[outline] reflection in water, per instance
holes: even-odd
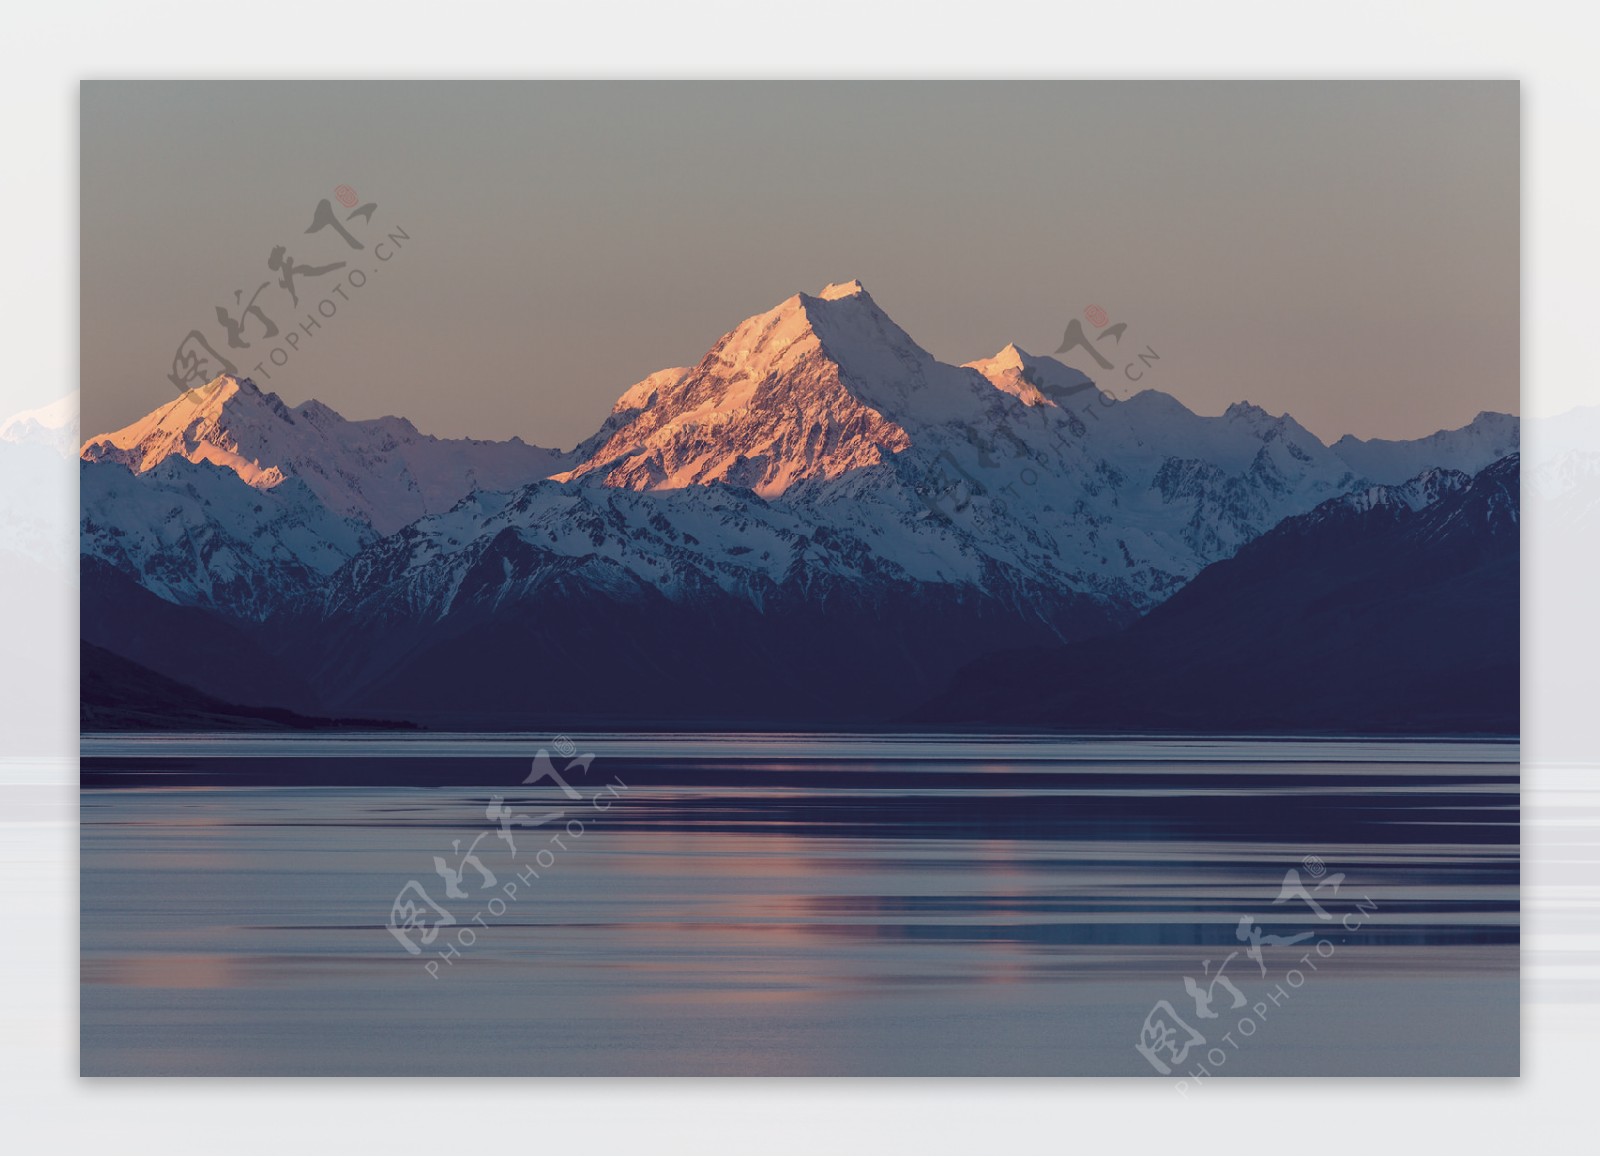
[[[1184,999],[1183,977],[1241,950],[1239,919],[1247,914],[1269,936],[1314,935],[1273,963],[1282,971],[1322,939],[1333,953],[1229,1066],[1229,1073],[1511,1073],[1517,1066],[1518,834],[1516,748],[1510,744],[740,736],[600,737],[585,793],[618,780],[627,787],[604,814],[522,781],[537,741],[504,738],[167,737],[86,741],[82,806],[83,1071],[87,1073],[884,1074],[1149,1075],[1132,1042],[1154,1001]],[[517,812],[582,808],[585,827],[544,865],[529,828],[521,865],[492,836],[478,847],[499,888],[529,872],[497,913],[477,872],[464,873],[465,900],[447,900],[433,861],[482,833],[493,794]],[[407,955],[386,927],[397,892],[413,878],[459,918],[424,954]],[[1286,873],[1314,854],[1344,879],[1333,913],[1371,903],[1351,928],[1321,922],[1305,904],[1274,904]],[[1228,967],[1252,1001],[1268,989],[1242,953]]]

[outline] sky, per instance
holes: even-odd
[[[1203,414],[1242,400],[1293,415],[1320,437],[1415,437],[1519,406],[1519,90],[1516,81],[933,81],[659,82],[527,81],[86,81],[81,88],[80,371],[84,436],[118,428],[171,399],[175,358],[190,334],[293,406],[314,396],[352,419],[399,413],[437,436],[510,437],[565,449],[593,432],[628,385],[663,367],[695,364],[723,333],[790,296],[858,277],[881,307],[936,357],[959,364],[1015,343],[1031,353],[1053,354],[1074,317],[1090,338],[1119,322],[1126,328],[1095,343],[1114,369],[1103,372],[1081,347],[1061,356],[1119,396],[1158,387]],[[307,234],[324,199],[359,251],[328,226]],[[294,270],[294,301],[271,260],[279,246]],[[239,325],[234,348],[217,307]]]

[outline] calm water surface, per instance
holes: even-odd
[[[87,1075],[1158,1075],[1134,1045],[1159,1001],[1201,1037],[1167,1080],[1203,1065],[1213,1075],[1515,1074],[1518,1062],[1518,770],[1515,744],[1475,742],[1005,738],[936,736],[610,735],[577,738],[594,762],[566,769],[575,800],[549,779],[524,786],[540,746],[567,768],[548,736],[97,736],[84,739],[82,810],[82,1071]],[[453,917],[412,955],[390,929],[397,898],[414,900],[430,925]],[[434,859],[462,875],[451,898]],[[1240,919],[1265,938],[1254,961]],[[1203,1017],[1184,977],[1212,997]],[[1291,870],[1304,889],[1277,904]]]

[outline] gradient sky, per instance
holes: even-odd
[[[299,309],[266,266],[274,245],[312,266],[352,256],[332,232],[304,235],[317,202],[345,183],[379,208],[349,228],[369,243],[398,226],[412,237],[385,265],[358,254],[371,277],[262,384],[294,404],[315,396],[353,419],[398,412],[427,432],[570,446],[594,430],[623,389],[657,368],[695,363],[723,332],[794,293],[858,276],[884,309],[936,356],[956,363],[990,355],[1011,340],[1035,354],[1055,351],[1068,320],[1094,304],[1127,327],[1122,343],[1161,355],[1143,380],[1207,414],[1241,399],[1294,415],[1320,436],[1410,437],[1465,423],[1482,409],[1519,412],[1519,94],[1516,82],[483,82],[97,82],[81,87],[81,380],[84,435],[117,428],[172,398],[172,354],[192,328],[247,371],[276,341],[229,352],[214,309],[273,280],[257,300],[283,331],[315,309],[327,278],[302,277]],[[1062,358],[1094,374],[1082,352]]]

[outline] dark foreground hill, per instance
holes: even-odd
[[[1519,459],[1512,454],[1472,476],[1434,469],[1401,486],[1378,487],[1328,501],[1307,514],[1290,518],[1228,558],[1207,568],[1174,597],[1122,632],[1064,647],[997,654],[966,666],[949,689],[916,714],[919,722],[1105,730],[1516,734],[1519,729]]]
[[[405,729],[411,725],[367,720],[319,718],[279,708],[243,706],[222,701],[85,641],[80,647],[80,725],[82,732],[171,730],[178,731],[246,730]]]

